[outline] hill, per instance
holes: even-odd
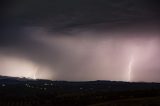
[[[155,104],[153,105],[158,105],[160,104],[159,100],[160,96],[160,84],[158,83],[146,83],[142,82],[138,83],[134,82],[130,83],[128,82],[114,81],[54,81],[37,79],[37,80],[25,78],[11,77],[4,76],[0,76],[0,101],[0,106],[21,106],[25,105],[30,106],[34,105],[43,106],[75,106],[108,106],[106,105],[113,106],[117,106],[144,105],[149,106]],[[147,102],[144,101],[149,101]]]

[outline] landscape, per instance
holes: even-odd
[[[0,106],[160,106],[160,0],[0,0]]]
[[[160,104],[160,84],[158,83],[150,83],[138,82],[140,83],[132,82],[110,81],[84,81],[80,82],[72,81],[60,81],[42,80],[38,79],[36,80],[24,78],[12,77],[1,76],[0,79],[0,85],[1,83],[0,90],[0,106],[159,106]]]

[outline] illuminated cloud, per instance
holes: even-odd
[[[159,47],[160,43],[159,19],[159,2],[147,0],[143,1],[135,0],[126,0],[120,1],[106,0],[99,1],[93,0],[92,2],[88,0],[85,1],[81,0],[72,0],[69,2],[52,0],[50,3],[39,0],[29,1],[27,0],[12,2],[5,2],[3,7],[3,17],[0,17],[2,23],[0,33],[0,75],[17,76],[22,77],[40,78],[56,80],[115,80],[120,81],[153,81],[160,82],[159,73],[160,75],[160,51]]]

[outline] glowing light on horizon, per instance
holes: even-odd
[[[30,61],[26,59],[19,58],[13,57],[7,57],[3,56],[3,57],[1,56],[2,63],[0,65],[1,69],[6,70],[2,73],[1,74],[1,75],[8,76],[21,77],[21,78],[25,77],[28,78],[37,79],[37,73],[38,69],[37,65]]]

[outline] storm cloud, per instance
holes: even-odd
[[[160,80],[158,76],[160,73],[159,61],[160,51],[158,47],[160,42],[159,32],[160,18],[160,10],[158,7],[159,2],[155,0],[101,0],[44,0],[16,0],[12,1],[3,1],[1,8],[1,16],[0,45],[0,57],[1,61],[0,66],[0,73],[1,75],[33,77],[36,73],[36,78],[42,78],[56,80],[119,80],[128,81],[128,66],[131,55],[134,55],[134,64],[132,67],[132,81],[154,81],[159,82]]]

